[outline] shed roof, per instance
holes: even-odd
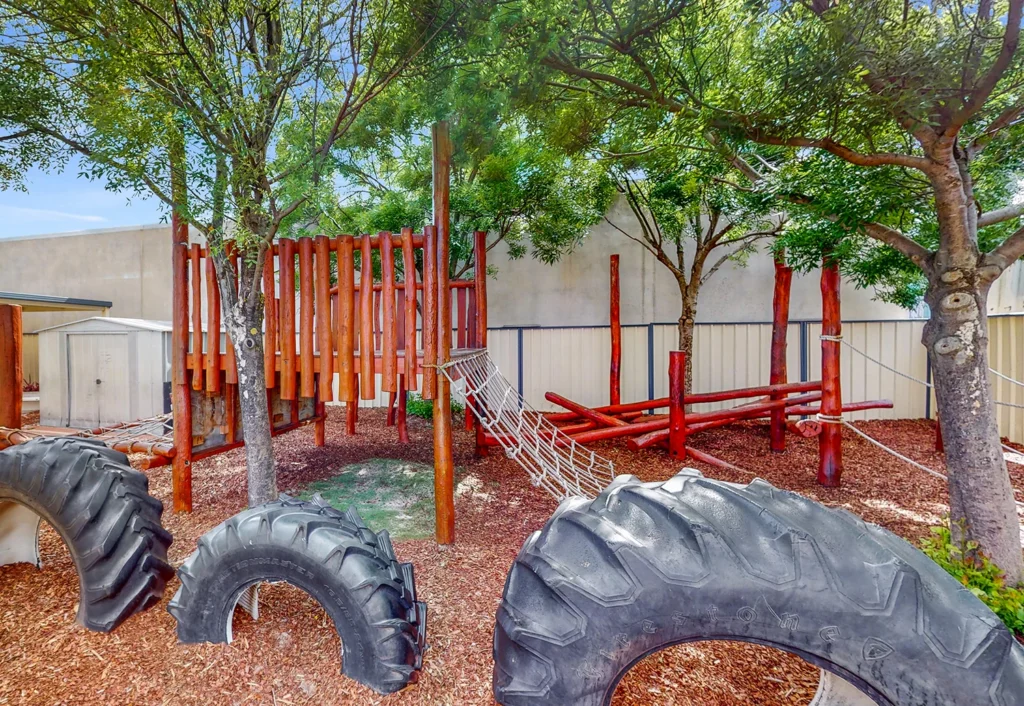
[[[90,331],[115,330],[125,330],[129,329],[162,332],[172,332],[172,326],[170,322],[130,318],[108,317],[92,317],[85,319],[53,326],[37,330],[36,333],[57,330],[76,330]]]
[[[114,305],[110,301],[48,295],[0,291],[0,304],[12,304],[20,306],[27,312],[60,311],[76,310],[109,309]]]

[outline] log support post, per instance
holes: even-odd
[[[842,400],[840,380],[841,338],[842,334],[840,300],[840,275],[837,263],[826,257],[821,274],[822,320],[821,349],[822,398],[820,408],[820,416],[823,426],[819,439],[819,466],[817,479],[820,484],[827,487],[837,487],[841,486],[842,462]]]
[[[787,338],[791,287],[793,270],[785,264],[784,254],[778,254],[775,261],[775,280],[773,302],[773,319],[770,361],[770,384],[775,385],[787,382]],[[770,448],[772,452],[779,453],[784,452],[786,447],[786,417],[784,409],[778,409],[772,412],[770,423]],[[772,401],[781,399],[785,394],[776,393],[771,396]]]
[[[409,443],[410,440],[407,425],[407,400],[408,394],[406,380],[406,375],[403,373],[398,375],[397,421],[398,433],[398,438],[400,443]]]
[[[611,341],[610,374],[610,392],[609,397],[611,405],[621,404],[621,351],[622,339],[620,309],[619,254],[612,254],[610,258],[610,319]]]
[[[687,434],[685,412],[685,381],[686,359],[685,353],[681,351],[670,351],[669,356],[669,451],[672,458],[684,460],[687,456],[686,440]]]
[[[435,521],[436,542],[442,548],[454,543],[454,499],[451,396],[450,384],[439,368],[449,361],[452,334],[451,297],[449,285],[449,263],[450,229],[449,195],[452,148],[447,121],[435,123],[432,130],[433,214],[433,229],[436,236],[436,253],[437,319],[433,322],[426,322],[424,326],[433,325],[437,335],[436,369],[432,371],[436,380],[436,395],[433,401]]]
[[[0,304],[0,426],[18,430],[21,426],[23,387],[23,358],[22,345],[23,339],[22,308],[16,305]]]
[[[173,508],[175,512],[192,512],[192,480],[191,476],[192,446],[192,419],[191,396],[187,375],[188,334],[189,330],[188,223],[174,212],[171,225],[172,247],[172,392],[173,434],[175,452],[172,468],[172,492]],[[230,339],[227,345],[230,351],[231,345]]]

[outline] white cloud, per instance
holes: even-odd
[[[0,204],[0,212],[6,212],[11,215],[15,216],[19,216],[26,220],[32,221],[57,219],[91,223],[102,223],[108,221],[105,217],[97,215],[73,213],[55,210],[21,207]]]

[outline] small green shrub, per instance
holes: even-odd
[[[414,393],[409,396],[407,403],[407,413],[427,420],[432,420],[433,412],[433,400],[425,400],[419,395]],[[464,406],[453,399],[451,402],[451,407],[453,415],[462,413],[464,410]]]
[[[1024,590],[1006,586],[1002,572],[985,556],[979,552],[976,544],[970,541],[963,547],[953,541],[949,526],[931,527],[933,536],[922,541],[922,551],[981,600],[1016,634],[1024,636]]]

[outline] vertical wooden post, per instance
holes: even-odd
[[[687,456],[686,443],[685,402],[685,385],[686,357],[683,351],[670,351],[669,356],[669,449],[671,457],[684,460]]]
[[[220,368],[221,346],[220,336],[221,320],[221,304],[219,286],[216,275],[213,258],[208,254],[205,263],[207,291],[207,303],[208,307],[207,322],[207,341],[206,390],[208,394],[215,395],[221,393],[221,373]]]
[[[401,235],[402,243],[404,278],[405,311],[404,328],[405,334],[404,343],[404,371],[407,390],[417,390],[418,363],[417,358],[418,353],[416,325],[417,321],[417,303],[416,270],[413,241],[413,233],[411,228],[403,228]]]
[[[452,336],[451,297],[449,285],[449,269],[450,223],[449,199],[452,146],[447,122],[442,121],[435,124],[432,129],[433,219],[437,234],[436,261],[437,295],[437,366],[448,363]],[[434,371],[436,377],[437,393],[433,403],[435,475],[434,481],[436,520],[436,542],[444,547],[454,542],[454,500],[451,399],[450,384],[439,368]]]
[[[356,435],[356,426],[358,419],[358,409],[359,373],[353,373],[353,391],[356,393],[352,400],[346,402],[346,435]]]
[[[456,336],[456,348],[463,349],[467,347],[468,322],[467,303],[467,292],[465,288],[459,288],[456,292],[457,327]]]
[[[610,388],[610,404],[615,405],[621,403],[621,335],[619,259],[618,253],[610,256],[610,317],[611,339]]]
[[[315,238],[316,259],[315,276],[316,315],[319,350],[319,380],[318,399],[322,405],[333,400],[333,381],[334,343],[332,333],[330,282],[330,241],[326,236],[320,235]]]
[[[282,237],[279,242],[280,288],[279,310],[281,326],[281,398],[289,401],[297,399],[296,390],[296,343],[295,320],[295,242],[291,239]]]
[[[337,251],[338,291],[338,343],[339,398],[344,401],[350,403],[358,399],[358,391],[355,385],[355,290],[353,253],[354,243],[352,236],[341,236]]]
[[[317,447],[324,447],[326,442],[326,405],[324,401],[318,400],[315,407],[315,412],[317,416],[317,420],[314,424],[314,445]]]
[[[173,432],[175,454],[172,464],[172,488],[173,508],[175,512],[191,512],[192,505],[191,461],[192,449],[192,420],[191,393],[188,385],[186,368],[189,319],[188,314],[189,294],[188,271],[188,223],[175,211],[172,215],[171,235],[172,241],[172,392]],[[172,162],[172,168],[177,172],[178,167]]]
[[[407,399],[406,378],[405,374],[399,374],[398,379],[397,422],[399,443],[409,443],[409,438],[407,424]]]
[[[475,346],[486,350],[487,345],[487,295],[486,288],[487,252],[487,231],[477,231],[473,234],[475,239],[474,250],[475,259],[474,270],[474,290],[476,302],[476,329]]]
[[[424,364],[428,366],[437,365],[437,305],[438,297],[436,273],[437,269],[436,245],[437,241],[437,229],[432,224],[424,227],[423,280],[423,290],[422,333],[424,353]],[[423,373],[423,399],[432,400],[436,397],[437,381],[436,371],[431,368]]]
[[[204,387],[204,376],[203,371],[204,365],[202,319],[202,281],[201,249],[199,243],[193,243],[190,248],[190,277],[192,300],[191,304],[193,333],[192,338],[192,388],[200,392]]]
[[[822,371],[822,400],[820,406],[822,423],[822,431],[819,437],[819,459],[818,482],[826,487],[837,487],[841,486],[842,462],[842,400],[840,383],[841,325],[840,292],[840,278],[838,264],[826,257],[821,274],[822,314]]]
[[[374,338],[373,307],[373,275],[371,242],[369,234],[364,234],[361,239],[360,246],[361,257],[360,296],[360,375],[361,395],[362,399],[369,400],[375,398],[375,372],[374,357],[375,353]]]
[[[265,328],[264,337],[264,359],[266,386],[270,390],[276,386],[276,370],[278,339],[278,315],[276,309],[276,295],[274,257],[274,247],[269,246],[265,255],[263,277],[264,315]]]
[[[773,301],[773,320],[770,359],[770,384],[774,385],[788,382],[787,357],[787,340],[792,274],[792,269],[785,264],[784,254],[778,253],[775,260],[775,279]],[[786,447],[786,411],[780,408],[772,411],[770,419],[770,448],[772,452],[779,453],[784,452]],[[772,400],[782,399],[785,395],[776,393],[770,396]]]
[[[309,237],[298,238],[299,253],[299,283],[300,305],[299,339],[300,343],[300,397],[313,398],[316,393],[314,377],[314,321],[313,266],[313,240]]]
[[[382,370],[382,390],[397,394],[398,385],[397,342],[397,326],[394,247],[391,232],[379,232],[382,286],[381,290]]]
[[[16,429],[21,427],[23,392],[23,354],[22,349],[23,341],[22,308],[16,305],[0,304],[0,426]]]

